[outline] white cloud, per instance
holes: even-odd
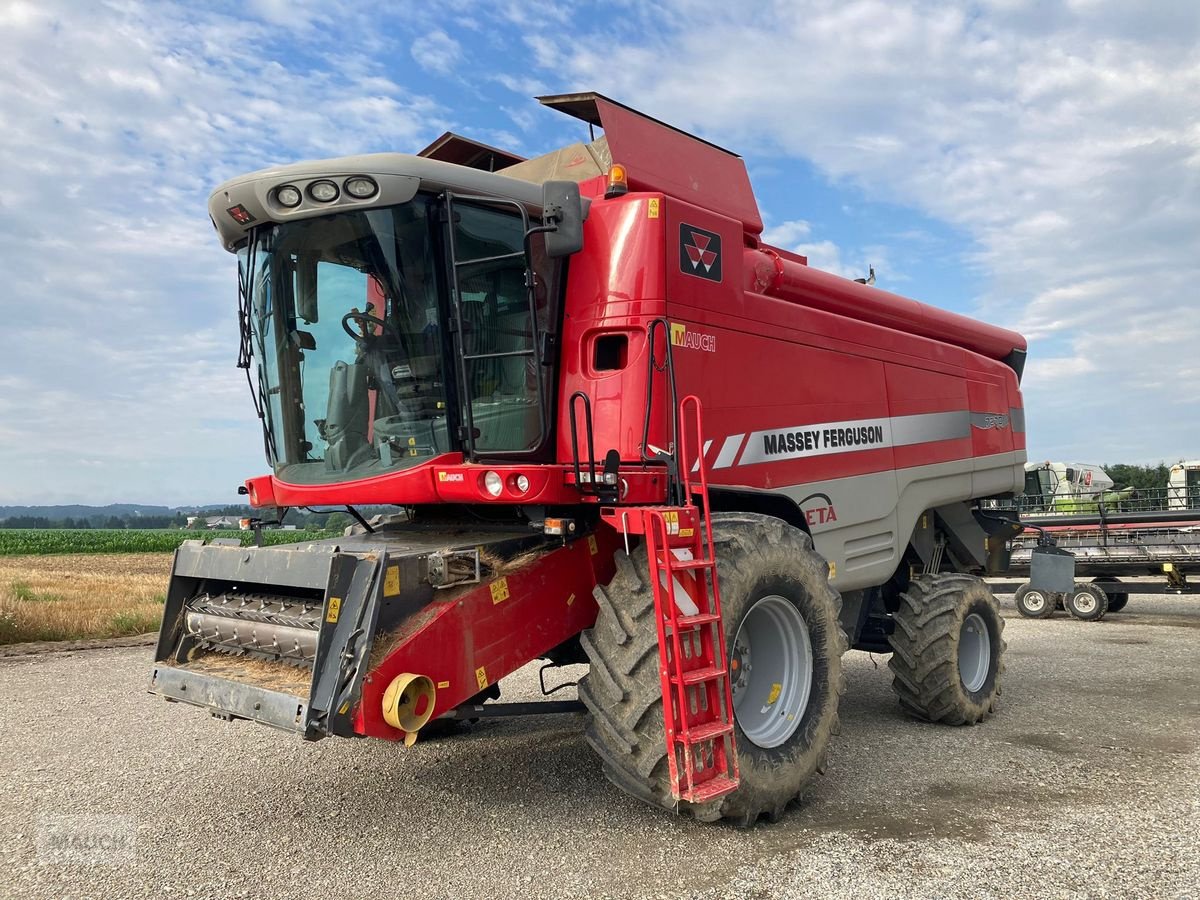
[[[986,278],[987,289],[967,311],[1030,332],[1033,339],[1027,395],[1030,404],[1075,397],[1031,442],[1069,437],[1083,451],[1092,440],[1092,398],[1103,397],[1114,427],[1129,410],[1148,411],[1155,426],[1140,432],[1141,456],[1196,454],[1200,447],[1200,414],[1194,390],[1154,391],[1152,385],[1180,384],[1196,348],[1195,285],[1200,278],[1196,249],[1200,229],[1200,135],[1195,98],[1200,95],[1200,6],[1188,3],[1141,5],[1106,0],[1057,6],[1017,2],[970,6],[922,0],[902,5],[876,0],[765,3],[753,8],[677,0],[661,4],[649,42],[620,45],[544,31],[526,37],[540,65],[566,68],[576,86],[596,88],[753,157],[758,152],[807,158],[834,181],[857,185],[871,198],[909,205],[974,237],[977,250],[966,260]],[[838,248],[820,240],[807,245],[814,259],[846,270]],[[1063,362],[1050,338],[1077,340],[1080,353],[1066,357],[1094,363]],[[1176,326],[1147,328],[1150,313]],[[1043,367],[1035,362],[1043,352],[1056,362]]]
[[[0,322],[0,502],[79,501],[206,502],[233,498],[237,479],[264,468],[244,375],[235,369],[235,262],[215,241],[205,207],[208,190],[223,178],[279,161],[419,145],[446,126],[438,105],[401,87],[377,64],[350,57],[322,71],[260,53],[274,40],[318,55],[324,51],[306,44],[311,24],[335,12],[352,32],[355,10],[312,4],[267,21],[165,3],[77,4],[53,2],[0,8],[0,159],[6,176],[0,187]],[[82,458],[105,464],[83,472]]]
[[[812,229],[809,222],[802,220],[788,220],[764,229],[762,236],[763,240],[768,244],[786,249],[791,249],[792,245],[803,238],[807,238],[811,233]]]
[[[444,75],[451,74],[459,65],[462,58],[461,44],[439,28],[415,40],[411,47],[412,56],[420,66],[430,72]]]
[[[263,465],[242,374],[234,370],[233,261],[214,241],[204,205],[210,187],[230,175],[293,159],[418,147],[449,127],[542,150],[545,136],[567,126],[501,96],[594,88],[745,154],[754,173],[805,160],[844,193],[914,208],[975,240],[965,264],[986,288],[967,311],[1027,331],[1033,340],[1026,382],[1033,452],[1087,458],[1100,420],[1113,452],[1141,458],[1200,457],[1200,318],[1195,305],[1200,227],[1200,5],[988,0],[976,4],[871,0],[772,1],[749,7],[700,0],[620,1],[618,15],[592,19],[550,2],[481,8],[464,0],[390,7],[357,0],[251,0],[246,4],[21,2],[0,3],[0,166],[0,501],[77,500],[206,501]],[[903,280],[919,254],[946,250],[911,233],[908,222],[850,239],[825,232],[813,210],[764,204],[771,241],[851,278],[875,264],[882,287]],[[453,105],[410,89],[424,71],[455,75]]]

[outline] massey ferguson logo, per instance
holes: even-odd
[[[721,239],[718,234],[680,223],[680,266],[682,272],[720,283],[722,279],[721,250]]]

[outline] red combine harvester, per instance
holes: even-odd
[[[843,689],[841,656],[848,647],[889,654],[899,702],[918,717],[950,724],[978,723],[992,712],[1003,668],[1002,617],[980,574],[1004,569],[1004,544],[1020,527],[979,507],[1022,489],[1025,440],[1019,379],[1027,347],[1022,336],[808,267],[804,258],[770,246],[740,157],[593,93],[542,98],[543,103],[603,129],[603,136],[528,161],[450,134],[419,155],[381,154],[287,165],[230,180],[213,193],[209,209],[224,246],[239,257],[242,349],[274,474],[249,479],[243,489],[257,509],[346,506],[361,522],[343,538],[263,549],[185,543],[176,556],[150,690],[225,717],[255,720],[314,739],[337,734],[406,742],[453,719],[574,709],[587,712],[587,738],[614,783],[643,800],[705,820],[775,818],[823,765]],[[576,701],[496,704],[499,680],[536,659],[590,665]],[[356,504],[396,505],[398,514],[368,521],[353,510]]]

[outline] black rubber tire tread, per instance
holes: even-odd
[[[1109,600],[1107,594],[1101,585],[1094,583],[1088,583],[1080,586],[1065,598],[1065,607],[1070,614],[1079,621],[1088,622],[1098,622],[1105,616],[1109,608]],[[1097,600],[1097,606],[1095,610],[1089,613],[1081,613],[1077,608],[1074,602],[1076,595],[1085,591],[1089,592]]]
[[[1053,594],[1045,591],[1039,591],[1044,599],[1043,607],[1038,613],[1026,609],[1022,602],[1027,594],[1033,591],[1032,585],[1028,581],[1019,587],[1014,595],[1014,602],[1018,612],[1023,618],[1038,619],[1050,618],[1056,610],[1056,604]]]
[[[1106,614],[1118,612],[1127,605],[1129,598],[1129,593],[1120,590],[1121,585],[1119,579],[1110,576],[1093,578],[1092,583],[1100,586],[1108,597],[1108,605]]]
[[[903,708],[916,717],[927,721],[953,725],[974,725],[990,717],[1001,692],[1001,678],[1005,667],[1003,653],[1007,646],[1003,639],[1004,622],[997,602],[989,587],[980,579],[971,575],[943,573],[918,576],[911,581],[908,589],[900,594],[900,607],[893,615],[895,629],[889,640],[893,650],[889,663],[893,676],[893,688]],[[962,624],[970,612],[980,613],[989,628],[992,646],[992,662],[990,676],[978,692],[969,692],[963,683],[958,670],[958,647]]]
[[[825,649],[823,680],[814,672],[812,694],[801,726],[778,751],[792,747],[791,755],[754,747],[735,723],[735,738],[739,759],[740,785],[737,791],[706,804],[676,803],[671,791],[663,719],[657,636],[645,548],[640,548],[630,557],[618,551],[616,573],[610,585],[594,588],[599,611],[595,626],[580,636],[591,666],[579,685],[579,696],[591,714],[585,737],[601,759],[607,778],[624,791],[650,804],[706,821],[725,818],[749,827],[762,815],[775,822],[816,772],[824,771],[829,738],[838,731],[837,706],[845,687],[840,661],[848,643],[839,621],[841,597],[828,583],[828,564],[813,550],[810,536],[774,517],[737,512],[712,515],[727,648],[731,647],[756,581],[766,574],[783,573],[802,581],[823,621],[820,633],[807,615],[816,663]]]

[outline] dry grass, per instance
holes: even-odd
[[[172,559],[172,553],[123,553],[0,557],[0,644],[125,636],[158,630]]]
[[[308,697],[312,679],[312,671],[306,668],[293,666],[280,662],[272,662],[211,652],[203,654],[179,667],[186,670],[218,677],[271,690],[290,694],[304,698]]]

